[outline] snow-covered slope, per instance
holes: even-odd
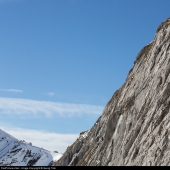
[[[53,162],[57,161],[58,160],[62,157],[62,155],[64,154],[60,153],[51,152],[51,154],[53,157]]]
[[[53,161],[53,157],[50,152],[42,148],[35,147],[28,143],[27,142],[18,140],[0,129],[0,166],[48,166],[52,165]]]

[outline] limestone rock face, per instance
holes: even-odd
[[[126,80],[120,89],[116,91],[105,107],[102,115],[90,130],[80,134],[79,138],[70,146],[67,149],[63,155],[54,165],[57,166],[106,166],[118,166],[122,165],[123,166],[133,165],[142,166],[146,165],[157,166],[170,165],[170,18],[167,18],[157,29],[154,40],[142,49],[137,56],[133,67],[129,72]]]

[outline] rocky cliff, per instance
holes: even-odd
[[[81,133],[79,138],[70,146],[67,149],[63,155],[54,165],[57,166],[65,165],[74,166],[103,166],[108,165],[112,166],[114,165],[118,166],[121,165],[125,166],[130,165],[150,165],[155,166],[166,165],[170,165],[170,17],[157,28],[154,40],[142,49],[137,56],[133,67],[129,72],[126,80],[120,89],[115,92],[113,96],[105,107],[102,115],[90,130],[85,132]]]

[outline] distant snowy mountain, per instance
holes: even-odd
[[[58,154],[55,154],[42,148],[39,148],[34,146],[33,147],[31,143],[29,143],[17,139],[0,129],[0,166],[51,166],[56,158]]]
[[[62,157],[62,155],[64,154],[60,153],[51,152],[51,154],[53,157],[53,162],[57,161],[58,160]]]

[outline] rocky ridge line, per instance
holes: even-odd
[[[116,91],[105,107],[102,115],[90,130],[81,134],[79,138],[70,146],[67,149],[63,155],[58,161],[53,164],[56,166],[108,166],[121,166],[135,166],[133,165],[142,166],[147,165],[156,166],[161,166],[170,165],[170,17],[157,28],[154,40],[142,49],[137,56],[133,67],[129,72],[126,80],[120,89]]]

